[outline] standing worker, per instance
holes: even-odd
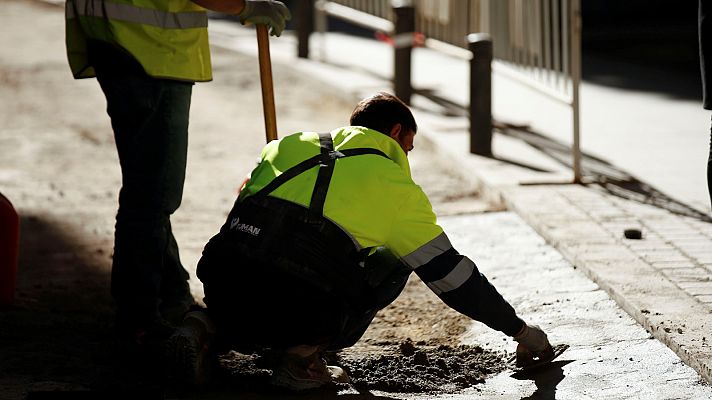
[[[470,259],[456,251],[439,225],[424,191],[412,181],[407,153],[413,149],[417,125],[408,107],[393,95],[381,93],[361,101],[352,113],[349,126],[328,133],[300,132],[269,143],[262,151],[261,160],[218,234],[207,243],[198,266],[198,276],[204,284],[206,309],[191,311],[167,343],[170,364],[179,368],[172,374],[183,381],[204,382],[211,340],[236,349],[267,347],[282,351],[282,360],[271,377],[274,384],[297,390],[318,387],[333,380],[342,382],[348,379],[340,368],[325,365],[320,353],[352,346],[360,339],[378,311],[397,298],[412,271],[450,307],[516,339],[522,348],[517,351],[543,360],[554,356],[546,334],[536,326],[526,324]]]
[[[270,0],[66,0],[66,41],[69,63],[75,79],[96,77],[105,95],[121,166],[122,181],[116,218],[111,290],[116,306],[116,327],[119,340],[141,351],[160,345],[172,332],[171,320],[178,322],[194,301],[187,282],[190,276],[181,264],[177,244],[171,230],[170,217],[181,204],[187,155],[189,110],[193,83],[212,80],[207,28],[208,20],[206,9],[238,15],[242,22],[269,25],[272,35],[279,36],[291,16],[283,2]]]

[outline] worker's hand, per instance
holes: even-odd
[[[273,36],[280,36],[286,25],[286,21],[291,19],[291,14],[286,6],[281,1],[273,0],[246,0],[244,8],[238,15],[240,19],[241,23],[263,24],[270,27],[270,34]]]
[[[530,325],[525,323],[523,327],[518,334],[514,336],[514,340],[524,347],[535,356],[538,356],[550,350],[551,346],[546,335],[543,330],[536,325]]]

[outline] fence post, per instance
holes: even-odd
[[[411,0],[393,0],[391,3],[395,17],[394,31],[394,87],[395,95],[405,103],[410,104],[412,89],[411,83],[413,35],[415,30],[415,9]]]
[[[470,121],[470,153],[486,156],[492,156],[492,122],[491,99],[492,95],[491,84],[493,49],[491,36],[485,33],[476,33],[467,36],[468,48],[472,54],[470,65],[470,103],[469,107]]]
[[[314,30],[314,0],[297,0],[296,13],[295,19],[298,42],[298,58],[309,58],[309,39],[311,34]]]

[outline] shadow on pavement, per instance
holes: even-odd
[[[198,389],[182,388],[178,387],[168,388],[165,393],[165,398],[174,399],[201,399],[224,400],[237,398],[247,400],[276,400],[281,399],[304,400],[330,400],[334,399],[351,400],[395,400],[395,398],[382,395],[376,395],[367,390],[362,390],[356,387],[344,384],[296,392],[269,385],[267,377],[256,377],[250,380],[232,381],[227,377],[219,377],[217,381],[205,387]]]
[[[0,399],[110,399],[152,398],[183,399],[302,399],[393,400],[388,395],[374,394],[368,390],[345,386],[299,393],[287,392],[269,385],[265,375],[247,381],[241,381],[233,376],[217,376],[214,384],[199,390],[167,385],[161,363],[152,363],[126,352],[118,352],[113,333],[113,307],[110,295],[110,238],[91,234],[91,227],[77,222],[90,220],[82,215],[21,215],[20,250],[16,304],[0,311]]]
[[[369,392],[357,393],[348,393],[326,390],[317,390],[300,393],[271,391],[261,392],[245,392],[237,390],[228,390],[218,391],[197,392],[190,394],[185,393],[175,397],[165,397],[172,399],[194,399],[229,400],[237,398],[245,400],[278,400],[282,399],[289,400],[397,400],[393,397],[374,395]]]
[[[678,200],[674,199],[651,185],[638,179],[622,169],[602,159],[582,152],[581,159],[582,175],[592,179],[591,184],[595,184],[611,195],[664,209],[674,214],[685,216],[707,222],[712,222],[712,217]],[[516,126],[500,123],[497,127],[502,134],[519,139],[568,168],[572,168],[571,151],[570,147],[542,134],[532,131],[528,127]]]
[[[11,307],[0,311],[0,375],[0,391],[10,398],[24,396],[25,391],[42,390],[67,390],[90,387],[98,382],[112,380],[108,350],[110,346],[112,315],[108,284],[108,255],[104,252],[89,251],[76,234],[77,226],[43,215],[21,215],[20,246],[17,280],[16,303]]]
[[[573,361],[567,360],[562,360],[553,362],[546,367],[538,369],[532,372],[520,372],[512,374],[512,378],[519,380],[533,380],[536,386],[536,391],[531,395],[523,398],[520,400],[552,400],[556,398],[556,389],[559,383],[564,379],[565,375],[562,368]]]
[[[436,89],[424,88],[413,88],[413,92],[428,99],[442,108],[441,113],[446,116],[463,117],[469,117],[469,111],[466,105],[463,105],[436,94]]]

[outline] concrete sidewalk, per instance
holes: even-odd
[[[594,184],[586,186],[566,184],[571,178],[570,172],[540,152],[512,137],[496,134],[494,145],[497,158],[518,161],[514,163],[469,155],[468,121],[456,107],[448,107],[446,101],[437,104],[422,96],[414,95],[413,108],[420,126],[419,134],[438,144],[440,150],[475,182],[484,194],[515,211],[574,265],[582,270],[650,333],[669,347],[708,382],[712,382],[712,283],[712,224],[693,218],[676,215],[663,209],[615,196]],[[272,56],[275,62],[284,62],[306,74],[312,74],[338,89],[347,98],[355,100],[377,90],[391,90],[390,78],[392,51],[387,45],[376,41],[329,33],[324,42],[326,49],[322,53],[315,40],[313,51],[321,61],[296,59],[296,40],[287,32],[282,38],[272,41]],[[414,63],[415,75],[440,68],[453,72],[444,77],[441,73],[426,86],[436,85],[442,98],[456,104],[466,104],[468,86],[466,62],[439,55],[427,49],[419,49]],[[255,52],[253,33],[248,30],[235,30],[232,24],[211,21],[211,39],[213,44],[246,52]],[[507,97],[517,97],[516,85],[511,82],[496,87],[495,96],[505,97],[497,89],[507,90]],[[642,240],[625,239],[623,231],[628,228],[642,229]],[[700,210],[699,195],[689,197],[687,201]],[[699,185],[696,179],[689,179],[688,186]],[[680,171],[669,170],[669,179]],[[621,151],[635,153],[632,147]],[[699,188],[692,188],[689,192],[699,192]]]

